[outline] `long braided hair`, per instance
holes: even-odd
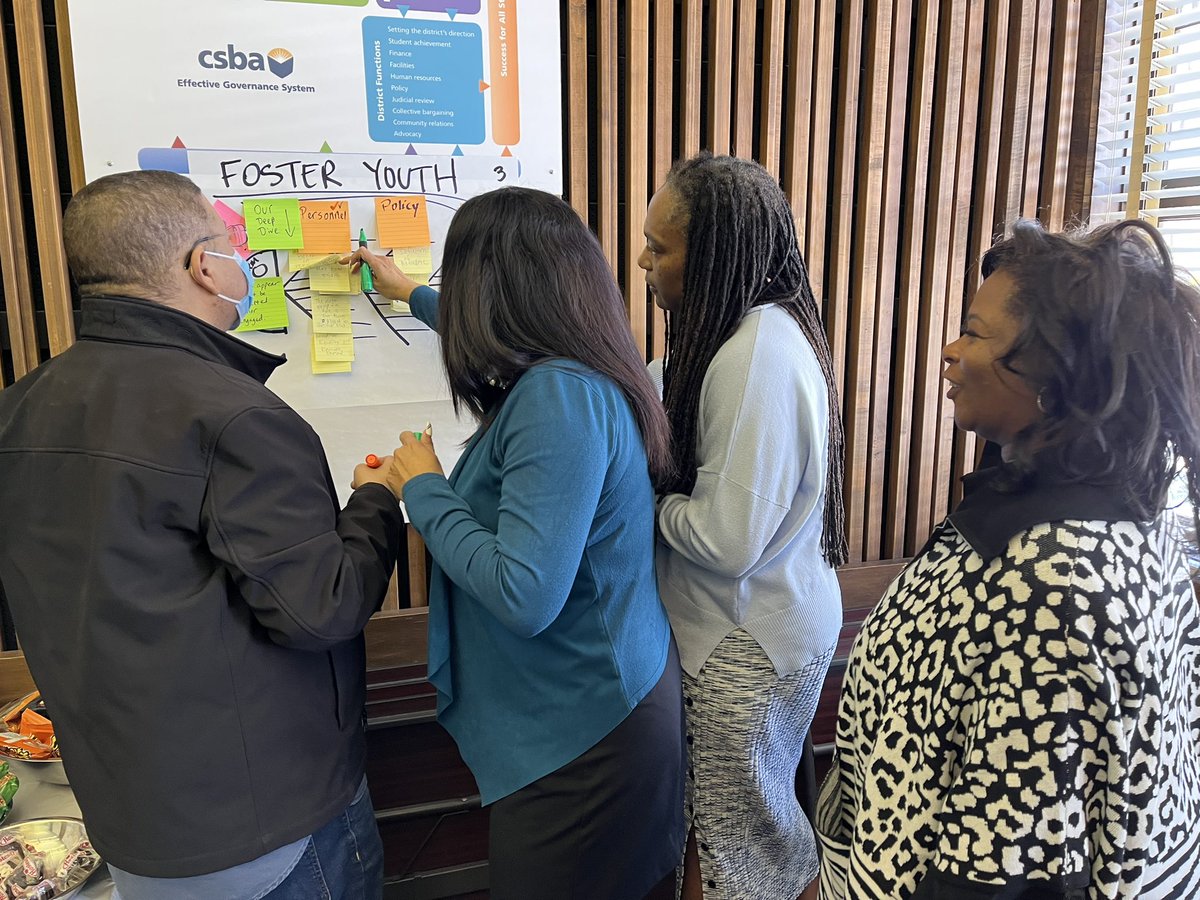
[[[790,205],[780,186],[763,167],[752,161],[706,153],[675,163],[664,185],[675,192],[679,214],[687,218],[683,294],[678,310],[667,314],[667,355],[664,373],[664,400],[671,426],[674,475],[668,491],[690,494],[697,479],[697,428],[702,381],[718,349],[729,339],[747,312],[754,307],[775,303],[788,312],[798,324],[820,363],[828,391],[828,463],[821,547],[825,559],[832,567],[844,564],[848,557],[843,504],[844,437],[830,349],[799,247]]]

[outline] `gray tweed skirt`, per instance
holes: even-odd
[[[683,673],[683,692],[687,725],[688,771],[685,786],[685,818],[695,830],[705,900],[794,900],[818,874],[817,844],[811,826],[796,797],[795,778],[805,737],[814,716],[833,647],[798,672],[780,677],[755,639],[739,628],[722,640],[695,679]]]

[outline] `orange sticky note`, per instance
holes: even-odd
[[[300,252],[307,254],[349,253],[351,249],[350,221],[347,201],[303,201],[299,203],[304,239],[304,245]]]
[[[376,198],[378,242],[381,247],[393,249],[426,245],[430,244],[430,236],[426,198],[422,196],[392,196]]]

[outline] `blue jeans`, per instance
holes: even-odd
[[[382,897],[383,849],[365,780],[350,806],[314,834],[299,860],[287,878],[265,896],[263,900],[378,900]]]

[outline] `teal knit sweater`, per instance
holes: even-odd
[[[572,360],[551,360],[532,367],[514,385],[490,426],[475,433],[449,479],[429,473],[408,481],[403,496],[410,520],[424,538],[434,561],[430,587],[429,678],[438,690],[438,718],[454,738],[478,782],[485,805],[506,796],[578,757],[615,728],[653,687],[664,671],[671,631],[656,588],[654,568],[654,499],[641,435],[625,396],[611,380]],[[415,292],[410,306],[421,320],[435,324],[438,294],[424,287]]]

